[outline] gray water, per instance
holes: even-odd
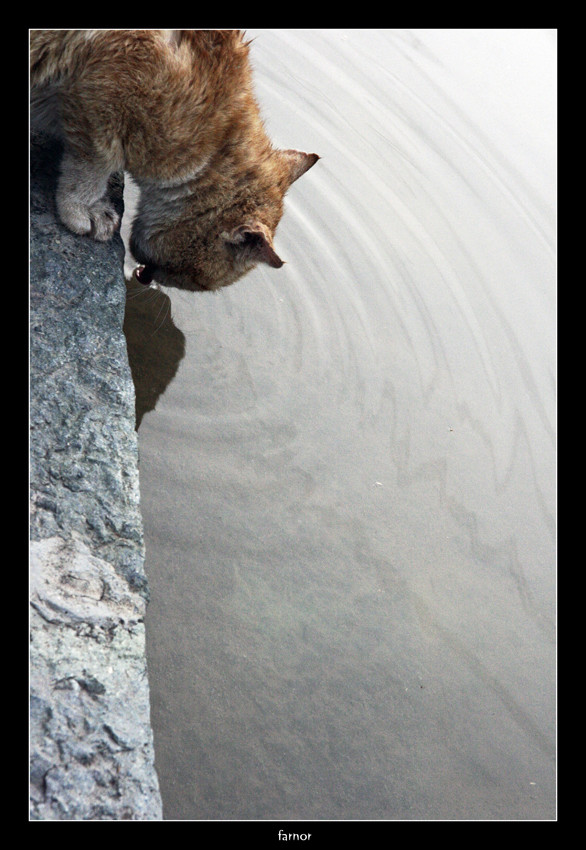
[[[219,294],[193,294],[134,286],[129,289],[127,329],[139,405],[140,479],[151,599],[147,619],[147,647],[156,760],[167,820],[555,819],[556,98],[556,32],[539,30],[250,30],[259,102],[274,144],[319,152],[321,161],[291,188],[275,245],[287,264],[278,271],[264,267]]]

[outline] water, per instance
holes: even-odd
[[[217,295],[134,288],[129,294],[128,333],[140,407],[140,476],[151,599],[147,620],[147,646],[156,756],[166,818],[195,820],[262,819],[548,819],[555,818],[555,585],[556,173],[555,32],[538,30],[251,30],[257,93],[274,144],[319,152],[321,161],[291,188],[275,248],[288,263],[279,271],[263,267]]]

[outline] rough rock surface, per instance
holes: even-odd
[[[154,760],[145,651],[144,615],[148,597],[138,483],[138,454],[135,427],[135,397],[122,327],[126,292],[123,271],[124,248],[119,236],[107,244],[71,234],[56,220],[54,196],[60,152],[58,143],[38,135],[31,141],[30,224],[30,446],[31,520],[30,696],[31,820],[159,820],[163,816]],[[122,209],[122,179],[111,183],[112,194]]]

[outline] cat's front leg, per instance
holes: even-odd
[[[72,151],[65,151],[61,165],[61,172],[57,190],[57,207],[60,220],[74,233],[89,235],[99,241],[109,241],[120,225],[120,217],[107,195],[108,180],[114,168],[101,162],[92,161],[76,156]]]

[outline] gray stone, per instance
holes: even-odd
[[[31,615],[30,686],[31,820],[159,820],[163,816],[154,759],[145,650],[144,616],[148,598],[138,480],[138,452],[135,425],[135,397],[122,328],[126,290],[123,273],[124,247],[118,235],[108,244],[69,233],[56,219],[54,198],[61,148],[56,141],[38,135],[31,140],[30,255],[30,568]],[[123,180],[111,180],[111,193],[121,213]]]

